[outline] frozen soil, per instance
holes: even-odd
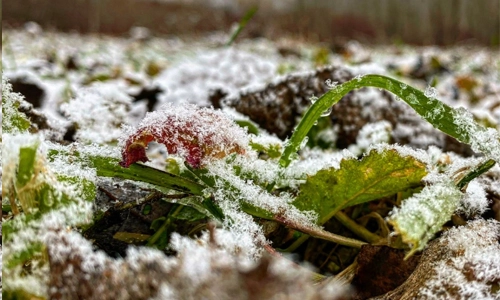
[[[94,205],[74,208],[75,213],[93,221],[90,225],[68,227],[73,212],[54,213],[29,230],[12,246],[1,245],[7,254],[31,239],[28,235],[39,235],[39,241],[48,246],[46,263],[15,270],[2,279],[4,290],[19,290],[28,284],[34,287],[26,294],[53,299],[364,299],[372,297],[383,299],[472,299],[494,299],[500,295],[500,167],[496,166],[470,183],[459,208],[438,236],[422,252],[405,261],[403,250],[377,245],[365,246],[360,250],[312,238],[284,259],[274,249],[285,249],[293,243],[293,231],[275,222],[251,217],[226,204],[238,226],[211,223],[206,217],[190,222],[180,219],[174,222],[167,249],[146,248],[143,237],[152,235],[152,222],[173,210],[175,201],[162,201],[165,195],[135,182],[97,178],[94,173],[82,175],[75,169],[80,166],[54,163],[48,167],[64,174],[76,174],[95,181],[98,188]],[[218,109],[221,114],[260,132],[254,140],[265,145],[283,145],[314,98],[326,93],[332,86],[366,74],[381,74],[393,77],[422,90],[451,106],[467,108],[479,123],[500,131],[500,53],[491,49],[468,46],[451,47],[369,46],[352,41],[334,50],[293,40],[243,40],[230,47],[222,47],[228,36],[217,33],[201,39],[164,39],[143,35],[121,38],[46,32],[31,23],[25,30],[6,30],[2,37],[2,67],[15,92],[22,93],[27,103],[19,108],[31,119],[31,135],[37,134],[44,147],[91,147],[96,144],[109,146],[114,156],[119,157],[116,145],[124,146],[125,134],[146,123],[141,123],[147,112],[176,111],[170,108],[190,104]],[[302,178],[326,167],[337,167],[344,157],[357,157],[378,144],[398,144],[423,160],[434,161],[452,174],[474,165],[482,158],[469,147],[438,131],[414,113],[410,107],[389,93],[378,89],[366,88],[350,93],[313,129],[295,164],[295,174],[285,174],[290,178]],[[391,230],[385,219],[398,201],[396,195],[344,210],[366,228],[382,236],[388,236]],[[169,168],[172,161],[182,161],[179,156],[171,156],[161,144],[149,144],[147,165],[162,169]],[[258,181],[271,182],[277,178],[278,168],[243,158],[237,162],[259,172]],[[322,226],[325,230],[349,237],[356,235],[333,218]],[[261,194],[248,190],[259,201],[291,201],[293,194]],[[7,173],[9,147],[16,146],[2,142],[2,172]],[[207,167],[216,175],[227,171],[215,162]],[[331,276],[315,284],[313,272]],[[135,233],[132,239],[117,238],[116,232]],[[3,220],[12,219],[12,213],[4,210]],[[214,129],[218,135],[232,134]],[[146,206],[152,214],[144,214]]]

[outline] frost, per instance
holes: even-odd
[[[145,149],[150,142],[155,141],[165,145],[169,154],[177,154],[182,157],[193,167],[198,168],[214,159],[220,159],[231,153],[238,153],[243,154],[248,150],[249,140],[248,134],[220,111],[200,107],[190,104],[176,106],[167,105],[161,110],[147,114],[144,120],[135,128],[126,128],[125,136],[121,138],[123,160],[122,165],[126,167],[135,162],[140,161],[144,162],[148,160],[146,156]]]
[[[437,92],[436,88],[429,86],[428,85],[424,92],[424,95],[429,98],[436,98],[437,94]]]
[[[473,150],[477,152],[483,153],[489,158],[493,159],[497,162],[500,162],[500,133],[496,130],[492,128],[484,128],[478,127],[476,122],[475,122],[472,114],[464,108],[460,108],[454,111],[454,123],[458,126],[464,129],[467,133],[469,138],[469,142]]]
[[[19,133],[26,132],[30,127],[30,123],[28,119],[24,113],[19,112],[19,108],[23,108],[27,109],[31,108],[31,104],[25,101],[23,96],[18,93],[14,93],[12,90],[12,85],[8,81],[3,72],[2,73],[2,133]]]
[[[462,195],[451,179],[443,175],[431,173],[424,179],[433,183],[427,186],[420,192],[405,200],[400,208],[394,208],[387,220],[394,226],[397,233],[401,234],[403,241],[413,246],[411,252],[422,250],[430,239],[435,235],[450,218],[457,208],[460,202]]]
[[[51,259],[51,275],[59,280],[50,281],[48,293],[52,297],[57,295],[67,299],[78,297],[89,299],[159,299],[249,299],[270,299],[278,293],[289,299],[313,298],[318,299],[337,299],[346,292],[346,288],[333,283],[319,285],[314,285],[311,280],[311,273],[282,258],[266,256],[256,260],[249,260],[244,253],[233,253],[227,250],[225,241],[228,237],[232,239],[231,235],[223,229],[212,229],[211,233],[206,232],[196,241],[173,233],[171,247],[177,254],[173,257],[166,257],[161,251],[144,248],[128,248],[126,259],[111,259],[101,252],[92,252],[92,245],[75,232],[53,231],[46,234],[48,246],[48,254]]]
[[[228,49],[205,51],[199,54],[194,58],[190,58],[179,62],[158,76],[157,82],[168,92],[160,98],[161,104],[172,103],[177,103],[187,101],[202,106],[210,105],[208,101],[209,91],[220,88],[232,95],[237,93],[238,89],[247,88],[269,82],[273,77],[277,75],[277,65],[273,60],[262,57],[243,51],[232,48]]]
[[[356,140],[356,144],[350,145],[349,150],[353,153],[357,155],[361,154],[372,145],[378,144],[389,143],[391,138],[392,126],[388,121],[383,120],[375,123],[369,123],[362,127],[358,134]]]
[[[278,196],[272,195],[262,188],[240,177],[235,174],[232,166],[221,160],[214,162],[207,166],[209,171],[223,179],[216,182],[216,190],[213,192],[224,211],[234,212],[239,215],[238,208],[241,203],[246,203],[269,212],[274,216],[278,216],[305,226],[315,227],[316,214],[311,212],[302,212],[290,204],[293,200],[290,194],[282,193]],[[265,239],[262,234],[260,228],[256,228],[250,223],[254,223],[251,217],[248,222],[234,223],[243,226],[249,226],[251,229],[245,231],[255,232],[253,235],[257,237],[257,243],[263,243]],[[243,221],[243,217],[236,217]],[[232,222],[227,225],[233,225]],[[229,189],[227,184],[230,184]]]
[[[482,186],[476,178],[468,184],[465,196],[463,197],[458,210],[463,213],[467,216],[475,216],[483,214],[488,208],[488,201],[487,197],[486,192]]]
[[[333,81],[333,83],[331,79],[327,79],[325,82],[326,86],[330,89],[335,89],[337,87],[338,83],[338,81]]]
[[[80,141],[86,143],[109,143],[115,141],[121,136],[121,125],[130,124],[129,112],[131,108],[131,99],[128,95],[109,85],[98,85],[91,88],[78,90],[76,97],[61,106],[61,110],[72,122],[76,123],[78,129],[75,137]]]
[[[438,261],[433,269],[434,274],[431,279],[427,281],[424,288],[419,292],[420,296],[424,296],[428,299],[497,299],[500,295],[498,291],[494,291],[491,285],[500,282],[500,246],[497,241],[500,237],[500,222],[493,220],[476,220],[470,222],[465,226],[456,227],[451,229],[444,234],[440,243],[444,245],[440,246],[445,252],[445,259]]]

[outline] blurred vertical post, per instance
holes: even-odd
[[[100,27],[101,19],[100,21],[101,15],[101,11],[102,1],[104,0],[89,0],[91,9],[89,15],[89,27],[88,27],[90,32],[97,33],[100,31]]]

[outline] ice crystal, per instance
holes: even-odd
[[[425,90],[424,93],[425,96],[429,98],[435,98],[437,95],[437,91],[435,87],[428,86]]]
[[[465,195],[462,199],[460,204],[459,211],[463,213],[468,216],[475,216],[480,215],[485,212],[488,208],[488,201],[485,189],[482,186],[476,178],[468,184]]]

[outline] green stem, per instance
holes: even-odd
[[[146,245],[149,246],[153,246],[157,241],[164,233],[170,225],[172,216],[176,216],[184,207],[183,205],[178,205],[176,209],[172,214],[168,216],[160,228],[151,236]]]
[[[477,166],[463,177],[461,178],[457,184],[457,187],[461,190],[462,190],[466,187],[468,183],[482,174],[486,172],[494,166],[496,162],[494,160],[490,159],[482,163]]]
[[[258,6],[253,6],[248,10],[240,21],[236,30],[235,30],[226,44],[226,46],[230,46],[236,39],[241,32],[246,26],[248,22],[254,15],[257,11],[258,10]]]
[[[276,218],[276,222],[277,221],[282,223],[288,227],[299,231],[313,237],[325,240],[349,247],[359,248],[366,243],[355,239],[349,238],[332,233],[319,228],[310,227],[296,222],[292,222],[278,218]],[[308,236],[301,236],[294,244],[301,240],[301,243],[297,247],[301,244],[306,240],[307,240]],[[293,251],[297,248],[290,249],[294,246],[292,245],[285,251]]]
[[[350,218],[344,213],[340,211],[333,216],[339,221],[339,222],[355,234],[360,237],[364,240],[370,243],[374,243],[381,240],[383,238],[371,232],[364,227],[360,225]]]
[[[306,112],[287,144],[280,159],[280,166],[287,167],[291,161],[291,155],[299,150],[301,142],[323,113],[333,105],[340,101],[342,97],[351,91],[359,88],[368,87],[375,87],[384,89],[390,91],[403,100],[409,105],[422,117],[434,126],[434,127],[464,143],[469,144],[473,137],[472,134],[479,132],[485,132],[486,128],[476,123],[469,125],[475,128],[469,128],[465,125],[457,124],[455,118],[457,111],[436,99],[425,96],[423,92],[394,79],[380,75],[365,75],[353,79],[333,88],[318,99]]]

